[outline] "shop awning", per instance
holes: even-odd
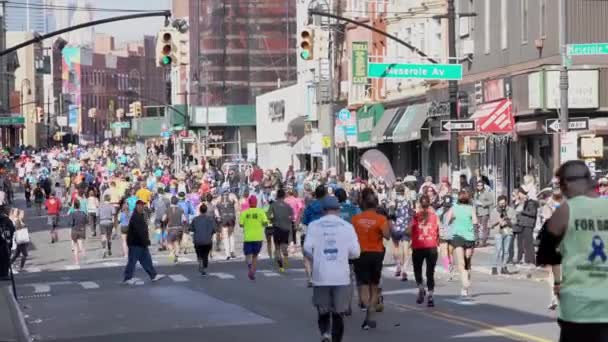
[[[403,113],[406,109],[406,107],[399,107],[397,108],[388,109],[384,114],[380,120],[376,125],[372,131],[371,135],[371,139],[372,143],[376,144],[385,143],[385,133],[390,124],[395,120],[399,121]]]
[[[427,117],[428,103],[424,103],[420,104],[409,105],[404,111],[397,111],[393,121],[388,126],[384,134],[384,138],[386,142],[390,142],[399,143],[419,140],[421,136],[420,132],[425,122]]]
[[[500,101],[478,105],[477,109],[473,115],[469,118],[476,120],[477,131],[481,133],[497,133],[499,134],[512,133],[514,129],[514,119],[512,111],[512,104],[510,99],[504,99]]]

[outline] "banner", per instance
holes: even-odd
[[[351,62],[352,66],[352,84],[367,84],[368,62],[368,42],[352,42],[352,58]]]

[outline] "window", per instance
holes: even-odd
[[[490,53],[491,31],[490,33],[491,25],[491,10],[490,6],[491,0],[485,0],[484,5],[484,35],[485,33],[484,42],[484,51],[487,55],[488,54]]]
[[[539,30],[539,34],[540,38],[546,38],[546,0],[540,0],[539,3],[540,11],[539,26],[540,24]]]
[[[521,32],[522,44],[526,44],[528,41],[528,0],[520,0],[521,6]]]
[[[507,13],[508,9],[507,4],[507,0],[501,0],[501,10],[501,47],[503,50],[508,48],[508,39],[507,35],[508,27],[508,18]]]

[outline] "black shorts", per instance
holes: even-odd
[[[460,236],[456,235],[454,235],[451,241],[451,245],[455,248],[461,247],[465,249],[471,249],[475,247],[475,241],[471,241],[467,240]]]
[[[274,227],[266,227],[265,230],[265,234],[267,239],[271,238],[274,234]]]
[[[354,268],[357,281],[358,285],[378,285],[382,274],[382,270],[384,257],[384,252],[362,252],[357,260],[354,261]]]
[[[572,342],[585,341],[608,341],[608,323],[576,323],[559,320],[557,321],[561,329],[559,342],[567,342],[574,341]]]
[[[236,222],[234,217],[222,217],[220,221],[220,223],[221,227],[234,227]]]
[[[291,231],[286,231],[281,229],[277,227],[274,228],[273,236],[273,240],[275,244],[275,245],[288,244],[289,242],[290,235]]]

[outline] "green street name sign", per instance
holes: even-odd
[[[461,80],[463,76],[463,72],[462,65],[456,64],[406,64],[384,63],[369,63],[368,68],[368,77],[373,78],[385,78],[416,79],[447,80]]]
[[[572,56],[597,55],[604,55],[608,54],[608,43],[591,43],[589,44],[569,44],[567,47],[567,55]]]
[[[130,122],[115,122],[111,124],[111,128],[113,129],[124,128],[130,128]]]
[[[0,117],[0,126],[20,125],[24,125],[25,121],[24,117],[20,116],[15,116],[11,117]]]

